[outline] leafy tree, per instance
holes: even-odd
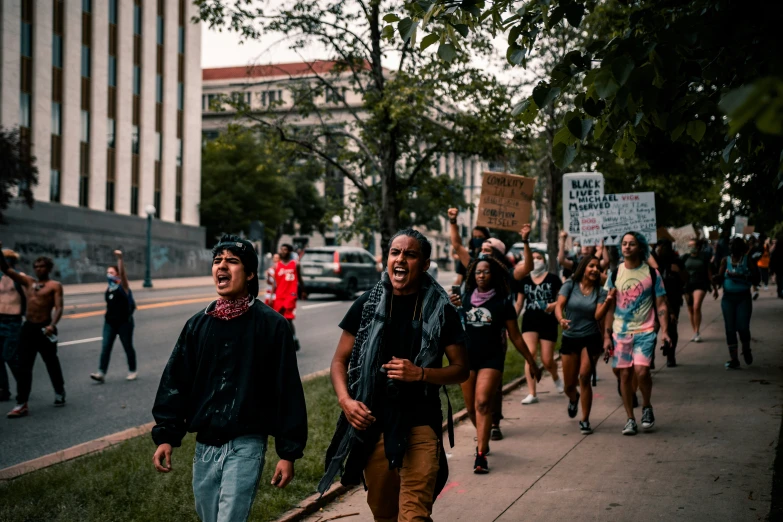
[[[294,220],[300,223],[302,233],[309,233],[320,225],[323,218],[323,201],[314,186],[314,182],[321,174],[320,166],[301,157],[290,144],[281,143],[272,133],[262,136],[255,130],[237,126],[231,126],[216,139],[206,143],[202,156],[202,197],[200,205],[201,222],[207,229],[208,241],[213,242],[223,233],[248,231],[251,221],[260,220],[274,236],[279,237],[282,232],[291,229]]]
[[[663,146],[663,138],[680,145],[676,150],[695,149],[699,156],[692,173],[697,175],[708,164],[724,172],[730,198],[724,212],[745,211],[758,221],[780,220],[783,181],[783,55],[779,51],[779,19],[775,2],[749,4],[735,0],[657,0],[623,1],[535,0],[522,4],[509,0],[484,1],[419,0],[406,3],[409,15],[396,25],[420,24],[431,29],[444,41],[456,45],[467,33],[508,34],[507,60],[514,65],[532,64],[542,39],[563,23],[580,29],[589,39],[573,48],[513,111],[529,120],[575,87],[578,91],[560,125],[561,139],[553,143],[552,154],[558,168],[570,166],[587,142],[626,161],[636,157],[642,147]]]
[[[0,126],[0,223],[5,223],[4,212],[8,207],[11,201],[15,196],[21,198],[28,207],[32,208],[34,202],[32,188],[38,184],[38,170],[35,165],[35,157],[29,157],[18,129],[7,130]]]
[[[383,248],[401,225],[426,224],[437,228],[445,209],[452,205],[466,206],[460,189],[447,177],[434,174],[437,159],[444,154],[478,155],[486,159],[501,154],[512,123],[510,93],[479,65],[471,63],[471,53],[485,53],[490,47],[486,38],[476,37],[459,46],[441,42],[436,53],[420,52],[440,41],[434,34],[420,34],[415,24],[398,23],[399,39],[388,21],[398,21],[401,14],[388,13],[400,3],[377,0],[311,2],[304,0],[255,7],[244,1],[197,0],[201,19],[212,28],[234,30],[244,38],[255,39],[266,33],[288,35],[291,48],[296,50],[308,44],[320,44],[337,66],[327,74],[310,69],[312,79],[292,86],[293,107],[263,112],[243,110],[240,115],[260,126],[276,130],[281,141],[294,144],[326,165],[328,173],[336,173],[348,180],[353,189],[348,197],[349,207],[329,209],[342,214],[351,225],[346,234],[380,230]],[[331,108],[319,102],[327,96],[349,115],[348,121],[335,121]],[[395,60],[394,70],[385,66]],[[314,123],[303,126],[304,119]],[[359,105],[350,102],[358,97]]]

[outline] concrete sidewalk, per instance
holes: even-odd
[[[491,443],[490,474],[473,475],[475,429],[467,422],[456,428],[456,446],[449,450],[450,480],[436,503],[432,519],[469,522],[543,520],[620,520],[763,521],[770,511],[773,467],[783,408],[783,344],[780,334],[783,302],[767,291],[755,302],[752,321],[754,364],[737,371],[725,371],[723,364],[728,358],[719,302],[705,302],[702,344],[692,343],[687,311],[683,310],[677,368],[661,368],[665,358],[658,355],[652,402],[656,416],[656,429],[630,438],[620,435],[626,419],[610,367],[600,362],[591,418],[594,435],[580,435],[577,420],[566,417],[567,398],[557,394],[548,376],[539,387],[540,404],[523,406],[519,402],[528,392],[525,387],[507,396],[504,404],[503,441]],[[355,488],[341,499],[306,519],[312,522],[332,520],[372,520],[363,488]]]

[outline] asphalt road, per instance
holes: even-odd
[[[0,418],[0,469],[152,421],[151,409],[161,374],[185,321],[215,298],[214,287],[168,290],[151,290],[134,292],[138,304],[134,343],[137,354],[139,378],[132,382],[126,381],[127,367],[125,355],[118,339],[115,343],[105,384],[96,384],[88,375],[97,370],[101,347],[101,338],[105,306],[102,293],[65,297],[65,314],[59,328],[59,355],[65,379],[67,405],[63,408],[53,407],[54,393],[42,360],[38,358],[34,369],[33,388],[29,403],[30,416],[18,419],[7,419],[4,414],[13,407],[14,401],[0,404],[0,408],[5,407]],[[297,355],[301,376],[327,368],[340,335],[338,324],[352,303],[327,296],[315,295],[299,304],[296,325],[302,349]],[[11,376],[12,392],[16,387]]]

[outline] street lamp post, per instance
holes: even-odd
[[[156,208],[152,205],[148,205],[144,208],[147,215],[146,253],[145,276],[143,284],[143,288],[152,288],[151,273],[151,234],[152,220],[156,212]]]
[[[341,219],[339,215],[334,215],[332,219],[332,222],[334,226],[334,240],[335,246],[339,246],[338,240],[339,226]]]

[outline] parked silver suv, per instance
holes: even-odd
[[[380,279],[380,274],[377,269],[375,259],[367,250],[356,247],[331,247],[308,248],[300,262],[302,284],[305,292],[334,294],[343,298],[353,298],[358,291],[367,290],[373,287]]]

